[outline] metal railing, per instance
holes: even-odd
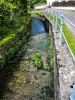
[[[60,38],[59,36],[60,39],[59,44],[61,47],[62,43],[63,37],[64,39],[69,51],[70,51],[70,53],[75,63],[75,57],[70,47],[66,38],[64,34],[64,28],[63,30],[64,26],[64,20],[68,22],[74,29],[75,27],[75,25],[62,14],[61,14],[55,10],[50,8],[46,9],[43,9],[44,12],[46,12],[50,13],[53,17],[53,23],[55,26],[57,31],[59,27],[60,31]],[[60,19],[60,24],[59,22]]]

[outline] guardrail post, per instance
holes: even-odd
[[[61,20],[60,31],[60,40],[59,45],[62,45],[62,39],[63,29],[64,21],[64,17],[65,16],[61,15]]]
[[[56,31],[58,28],[58,12],[56,12]]]

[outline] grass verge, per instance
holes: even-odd
[[[73,36],[72,35],[70,31],[67,27],[68,26],[64,25],[64,34],[69,45],[71,50],[75,57],[75,37]]]

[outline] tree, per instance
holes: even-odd
[[[15,29],[16,24],[18,27],[19,25],[22,21],[20,20],[22,16],[26,16],[27,14],[27,0],[0,0],[0,37],[4,38],[3,37],[7,35],[9,34],[7,33],[11,33],[11,31],[14,27]]]
[[[28,4],[31,5],[37,4],[40,3],[46,3],[46,0],[28,0]]]

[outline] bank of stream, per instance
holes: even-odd
[[[24,44],[19,52],[15,56],[6,66],[6,78],[7,82],[5,83],[4,83],[6,87],[3,88],[3,93],[0,100],[54,100],[54,74],[50,67],[50,38],[46,31],[43,23],[40,19],[34,18],[32,18],[31,35],[28,40],[27,44]],[[35,65],[34,57],[35,53],[39,53],[41,56],[42,66],[39,70]]]

